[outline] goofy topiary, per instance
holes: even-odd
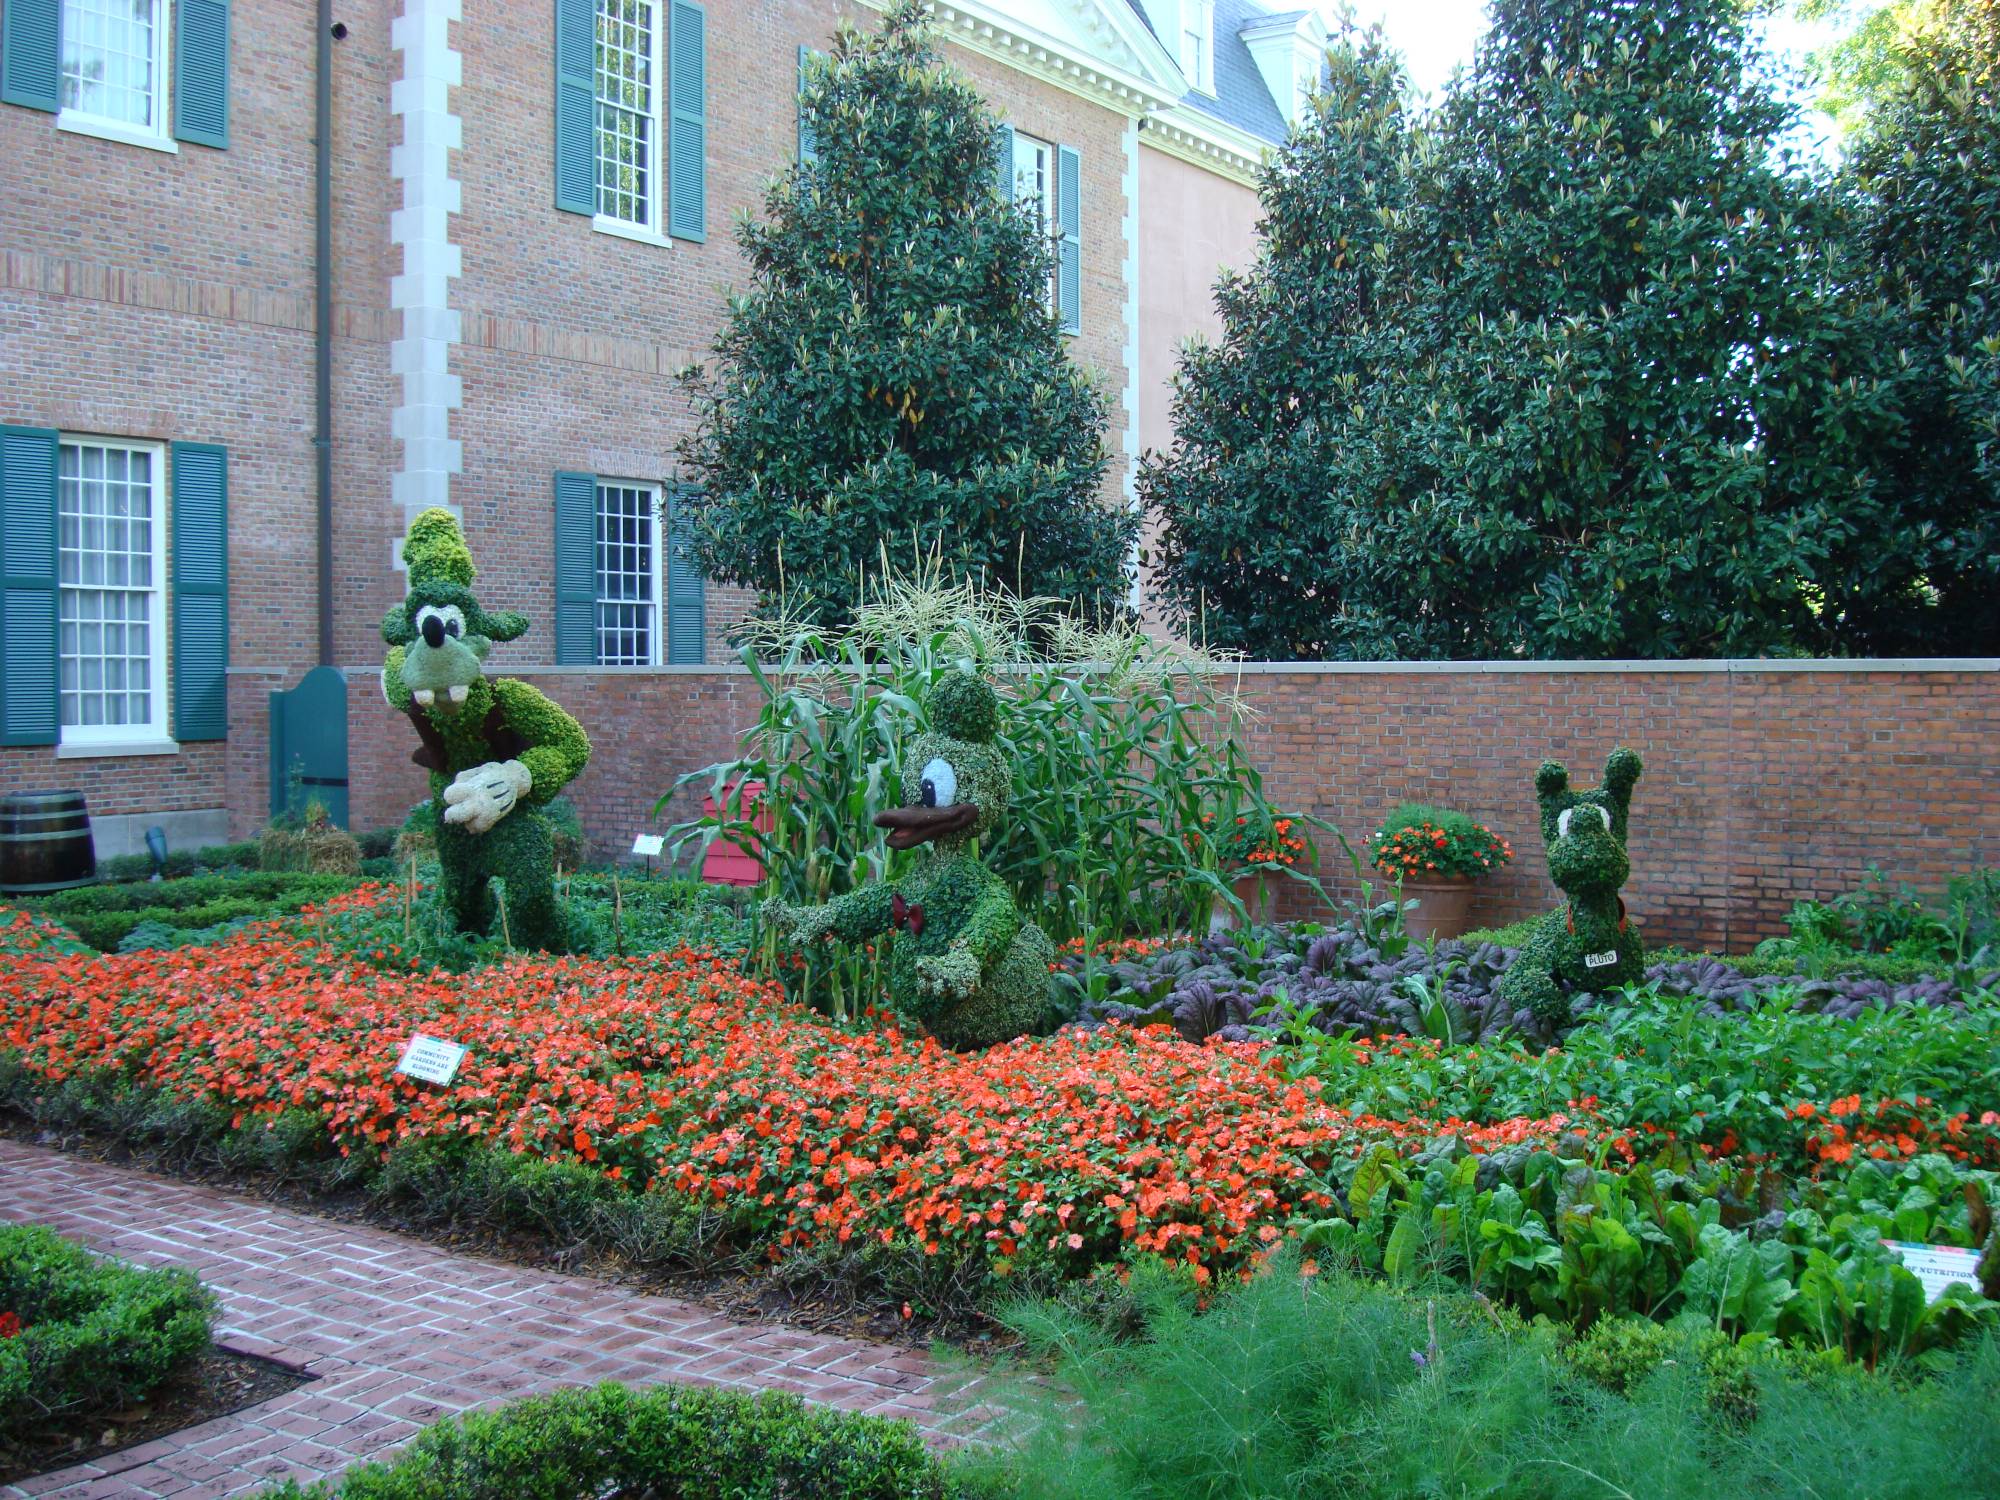
[[[1631,792],[1643,769],[1639,755],[1621,747],[1607,757],[1601,789],[1585,792],[1571,791],[1566,767],[1550,760],[1539,768],[1535,782],[1550,876],[1568,899],[1563,907],[1542,917],[1499,983],[1498,993],[1516,1009],[1528,1009],[1550,1031],[1570,1021],[1570,992],[1595,991],[1640,981],[1645,966],[1642,940],[1629,924],[1619,891],[1630,874],[1626,845]]]
[[[533,687],[514,679],[487,679],[482,666],[493,642],[514,640],[529,627],[525,615],[484,609],[470,589],[476,571],[455,517],[435,507],[416,517],[402,551],[410,582],[406,599],[386,614],[381,633],[390,646],[381,680],[388,704],[408,715],[422,743],[411,758],[430,772],[443,895],[462,931],[479,936],[491,930],[495,907],[490,880],[504,881],[508,933],[518,946],[560,950],[567,934],[554,893],[552,831],[539,810],[580,773],[589,758],[590,744],[577,722]]]
[[[992,742],[998,726],[998,702],[990,686],[971,672],[951,669],[933,685],[925,699],[929,731],[913,739],[900,768],[903,806],[877,815],[891,849],[923,851],[914,870],[902,880],[853,891],[824,906],[802,909],[774,899],[763,907],[765,917],[797,943],[832,935],[852,943],[895,931],[888,996],[895,1008],[952,1047],[986,1046],[1019,1036],[1039,1021],[1047,1001],[1054,947],[1036,924],[1024,920],[1007,885],[981,862],[972,844],[1001,823],[1011,798],[1011,772]]]

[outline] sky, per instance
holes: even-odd
[[[1363,25],[1380,21],[1389,40],[1404,53],[1417,89],[1434,96],[1457,65],[1470,61],[1475,43],[1486,27],[1486,0],[1355,0],[1354,13]],[[1838,22],[1802,23],[1786,11],[1761,23],[1769,43],[1782,59],[1802,64],[1807,51],[1832,39],[1838,29]],[[1829,122],[1813,111],[1803,132],[1813,145],[1829,134]],[[1321,9],[1331,23],[1335,18],[1337,7],[1322,3]]]

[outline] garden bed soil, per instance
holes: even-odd
[[[420,1221],[358,1190],[316,1191],[272,1174],[203,1169],[88,1132],[45,1130],[11,1109],[0,1107],[0,1132],[19,1142],[207,1185],[336,1222],[370,1224],[459,1253],[492,1256],[526,1268],[580,1275],[701,1304],[728,1318],[781,1323],[807,1331],[925,1349],[938,1340],[985,1354],[1013,1344],[1012,1336],[983,1320],[937,1319],[871,1298],[860,1279],[802,1267],[774,1268],[762,1263],[687,1268],[637,1264],[590,1245],[560,1244],[549,1234],[527,1230],[454,1231]]]
[[[0,1484],[15,1482],[82,1463],[98,1463],[121,1450],[269,1401],[315,1378],[295,1367],[216,1345],[168,1378],[146,1401],[123,1411],[88,1413],[60,1420],[19,1440],[0,1439]]]

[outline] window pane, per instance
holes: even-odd
[[[652,665],[655,661],[655,577],[654,542],[656,495],[650,486],[599,484],[596,494],[596,595],[598,602],[598,661],[607,665]]]
[[[597,0],[595,81],[598,110],[598,212],[634,225],[650,225],[654,192],[658,93],[653,68],[657,33],[655,0]]]
[[[112,444],[64,443],[59,452],[58,530],[59,548],[59,654],[62,721],[67,726],[149,726],[156,665],[151,654],[154,566],[151,551],[156,500],[152,485],[154,466],[150,451]]]
[[[61,106],[148,129],[158,127],[155,59],[159,41],[160,0],[62,0]]]

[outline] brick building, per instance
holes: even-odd
[[[535,628],[497,659],[506,670],[611,666],[639,677],[716,659],[744,601],[670,564],[676,445],[691,417],[671,372],[707,350],[741,266],[730,223],[799,150],[794,101],[802,58],[870,7],[853,0],[0,0],[0,791],[74,785],[89,796],[101,853],[124,852],[157,822],[179,848],[250,831],[270,812],[269,701],[321,661],[347,672],[351,713],[372,713],[381,614],[402,593],[393,554],[410,516],[434,503],[459,511],[493,601],[529,612]],[[1252,253],[1257,160],[1300,110],[1325,34],[1311,12],[1274,13],[1250,0],[937,0],[947,52],[1011,125],[1014,191],[1040,198],[1064,239],[1061,310],[1075,353],[1112,398],[1110,503],[1127,503],[1138,453],[1167,444],[1165,384],[1180,339],[1207,326],[1214,272]],[[357,822],[408,794],[401,778],[357,797]]]

